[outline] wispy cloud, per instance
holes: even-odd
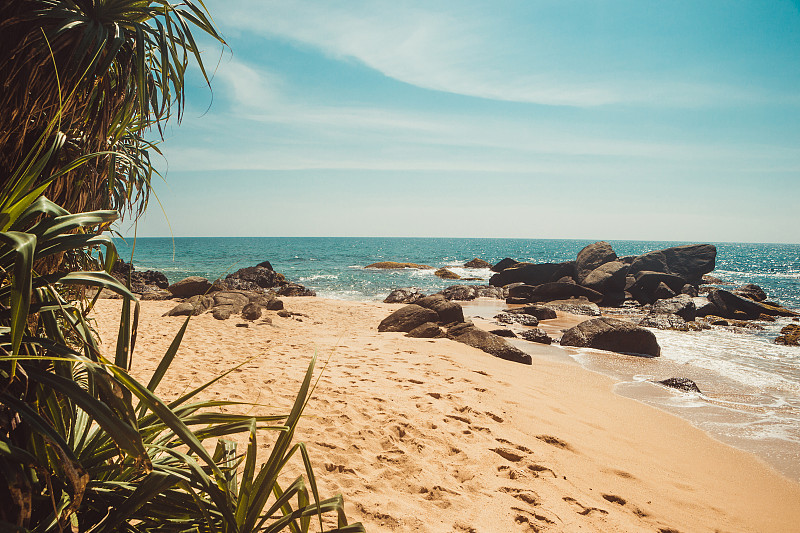
[[[603,52],[572,44],[570,33],[558,34],[546,26],[547,20],[537,20],[530,11],[523,12],[523,20],[510,20],[507,12],[502,20],[494,13],[505,8],[486,3],[458,2],[393,2],[372,0],[368,2],[284,1],[245,0],[226,5],[219,11],[221,20],[230,27],[315,48],[332,57],[358,61],[391,78],[423,88],[489,99],[550,105],[587,107],[612,104],[652,104],[690,107],[730,102],[750,102],[763,98],[754,91],[715,80],[710,76],[699,76],[690,69],[684,73],[673,69],[659,74],[639,57],[641,48],[653,45],[645,39],[627,43],[627,47]],[[561,26],[569,29],[570,23],[562,21]],[[259,12],[267,13],[264,17],[252,15]]]

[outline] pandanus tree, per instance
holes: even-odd
[[[253,416],[214,412],[235,402],[201,400],[201,394],[212,381],[167,403],[155,392],[175,355],[189,322],[187,318],[148,384],[141,383],[129,375],[138,324],[138,301],[125,285],[108,274],[117,257],[113,242],[104,232],[122,211],[137,217],[147,206],[153,172],[147,135],[155,135],[170,116],[181,117],[185,71],[192,60],[208,80],[192,31],[199,30],[221,42],[201,1],[174,4],[159,0],[4,0],[0,5],[0,322],[0,532],[205,532],[306,531],[315,526],[341,532],[364,531],[360,524],[347,525],[341,497],[320,500],[306,447],[292,439],[312,387],[313,359],[291,410],[285,414]],[[76,299],[70,288],[87,286],[114,291],[124,298],[116,347],[99,347],[87,314],[96,300]],[[265,430],[276,436],[265,461],[257,467],[257,439]],[[305,474],[286,484],[281,481],[291,458],[301,459]],[[247,435],[248,449],[239,453],[231,435]]]
[[[62,135],[56,156],[37,178],[36,186],[47,185],[43,193],[71,213],[105,208],[139,215],[147,205],[154,171],[149,153],[156,148],[145,135],[152,130],[159,131],[170,117],[180,120],[185,97],[184,84],[186,70],[192,61],[205,78],[209,80],[193,31],[199,31],[216,41],[223,42],[201,2],[184,1],[174,5],[164,0],[4,0],[0,5],[0,168],[9,176],[41,142],[43,136]],[[88,154],[98,154],[80,166],[53,179],[50,170]]]

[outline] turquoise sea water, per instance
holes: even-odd
[[[633,397],[679,415],[719,439],[755,453],[792,478],[800,480],[800,348],[775,345],[774,338],[789,318],[773,323],[759,323],[761,329],[734,330],[721,328],[699,332],[654,331],[663,350],[660,358],[646,359],[582,350],[567,353],[586,367],[616,378],[618,393]],[[364,301],[383,300],[392,288],[415,286],[429,293],[463,282],[438,279],[431,270],[388,270],[364,269],[367,264],[380,261],[412,262],[447,268],[464,277],[476,277],[482,280],[467,283],[487,283],[491,272],[487,269],[466,269],[461,265],[475,257],[494,263],[506,257],[533,262],[556,262],[572,260],[591,240],[456,239],[446,238],[141,238],[136,241],[133,261],[137,270],[159,269],[173,282],[193,274],[215,279],[238,269],[267,260],[289,279],[316,290],[320,297]],[[715,275],[731,286],[750,282],[759,284],[772,300],[800,311],[800,244],[715,243],[718,251]],[[673,242],[609,241],[619,256],[634,255],[687,243]],[[649,381],[679,376],[695,380],[704,394],[686,394],[654,387]],[[118,250],[126,261],[131,258],[131,244],[117,240]],[[502,301],[489,305],[488,318],[503,307]]]
[[[436,267],[445,266],[464,276],[477,277],[488,280],[489,270],[460,269],[461,265],[475,257],[494,263],[506,257],[533,262],[557,262],[573,260],[579,251],[593,240],[460,239],[446,238],[309,238],[139,238],[135,244],[134,262],[137,270],[155,269],[164,272],[172,283],[192,274],[214,279],[241,268],[269,260],[275,269],[295,281],[315,290],[323,297],[357,300],[382,300],[393,287],[416,286],[428,291],[437,291],[459,281],[440,280],[429,271],[379,271],[362,268],[371,263],[381,261],[396,261],[420,263]],[[771,298],[791,307],[800,307],[800,245],[787,244],[715,243],[718,250],[716,275],[734,284],[752,282],[761,285]],[[633,255],[686,243],[675,242],[609,241],[619,256]],[[117,239],[118,251],[125,260],[130,260],[132,243]]]

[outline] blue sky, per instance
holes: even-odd
[[[168,127],[164,144],[166,183],[155,184],[174,236],[422,236],[800,242],[800,9],[795,1],[485,1],[214,1],[206,3],[231,49],[222,50],[204,39],[205,63],[214,71],[213,94],[192,74],[183,123]],[[138,227],[139,236],[167,236],[171,229],[155,201]]]

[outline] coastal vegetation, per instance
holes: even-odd
[[[218,412],[238,402],[202,400],[200,394],[225,374],[169,401],[160,398],[156,390],[176,355],[189,321],[188,317],[146,385],[131,377],[140,306],[129,288],[109,274],[118,257],[107,229],[121,215],[137,218],[147,207],[156,171],[150,158],[159,148],[151,139],[171,117],[180,119],[184,101],[184,75],[192,62],[209,81],[193,30],[223,43],[201,1],[174,4],[161,0],[21,0],[0,5],[0,69],[4,74],[0,105],[0,449],[0,530],[13,532],[112,531],[206,532],[305,531],[317,526],[335,531],[364,531],[360,524],[347,525],[341,497],[321,500],[305,446],[292,440],[312,387],[313,358],[288,414],[252,416]],[[99,346],[89,313],[95,301],[80,296],[86,286],[117,292],[123,299],[116,346]],[[259,467],[256,450],[265,430],[276,436],[267,460]],[[288,461],[301,461],[305,475],[284,483]],[[242,453],[231,438],[239,433],[247,436],[248,448]]]

